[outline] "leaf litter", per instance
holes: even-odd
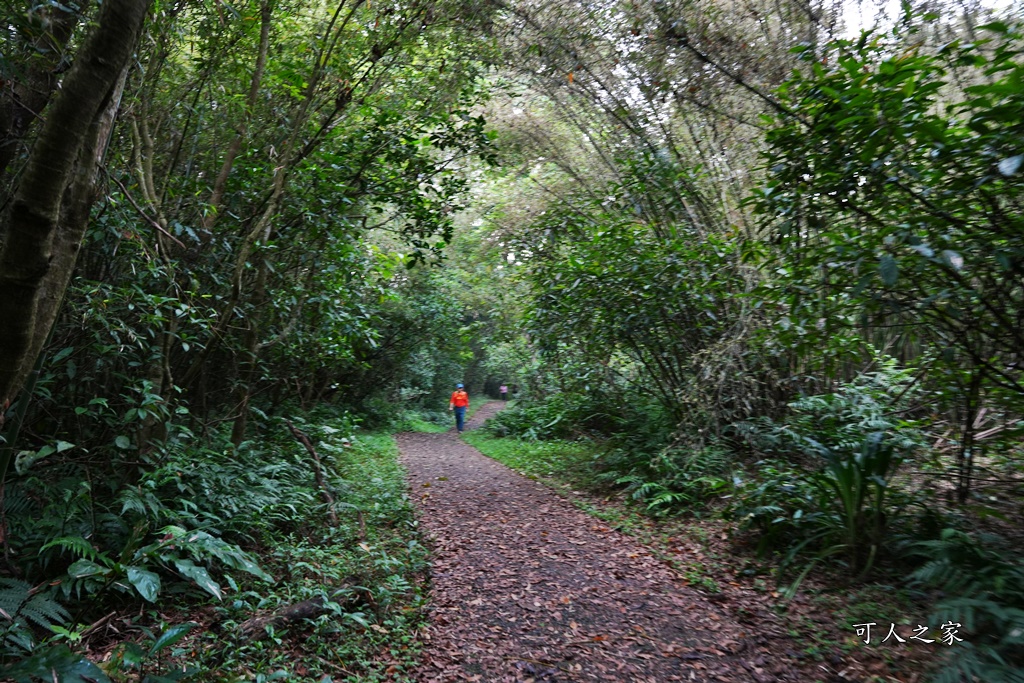
[[[422,526],[432,547],[431,606],[422,662],[415,680],[434,682],[457,681],[751,681],[755,683],[808,680],[785,663],[777,668],[760,645],[764,637],[739,623],[701,592],[691,588],[638,541],[599,523],[549,489],[485,457],[451,432],[444,434],[402,434],[399,443]],[[467,426],[479,426],[498,406],[492,403],[480,409]]]

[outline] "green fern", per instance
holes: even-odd
[[[88,540],[80,536],[63,536],[52,540],[47,543],[38,551],[42,553],[52,548],[61,548],[70,551],[76,558],[84,558],[95,561],[100,553],[92,545]]]
[[[5,491],[3,503],[5,515],[9,518],[16,517],[25,513],[35,503],[22,485],[20,486],[15,483],[9,483]]]
[[[128,513],[134,513],[145,519],[160,522],[168,517],[169,511],[161,500],[151,491],[143,491],[141,487],[128,487],[121,491],[118,500],[122,506],[121,513],[122,517]]]
[[[958,645],[964,650],[935,677],[935,683],[958,683],[964,680],[977,680],[989,683],[1024,683],[1024,563],[986,546],[984,542],[958,530],[944,529],[939,540],[918,542],[911,546],[911,554],[928,560],[912,574],[911,578],[923,584],[940,588],[949,596],[936,604],[931,619],[937,623],[953,622],[962,626],[971,637]]]
[[[71,616],[65,608],[47,595],[35,591],[31,585],[26,582],[14,579],[0,579],[0,617],[7,623],[0,633],[5,649],[12,646],[16,649],[30,651],[34,645],[31,630],[33,626],[49,631],[51,626],[65,624]]]

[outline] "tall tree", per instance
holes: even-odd
[[[145,19],[149,0],[111,0],[102,4],[95,26],[77,54],[72,67],[45,113],[39,134],[27,158],[24,169],[4,203],[5,208],[0,217],[0,231],[5,237],[0,256],[0,318],[5,321],[0,333],[0,404],[7,406],[14,400],[24,383],[52,327],[73,269],[95,195],[96,174],[119,103],[127,68]]]

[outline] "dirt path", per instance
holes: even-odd
[[[422,681],[751,681],[756,682],[801,680],[767,662],[759,643],[700,593],[684,586],[677,576],[635,541],[582,512],[546,488],[485,457],[451,432],[444,434],[400,434],[399,443],[419,517],[433,548],[432,609],[424,662],[416,678]],[[499,409],[498,403],[484,405],[467,425],[473,429]]]

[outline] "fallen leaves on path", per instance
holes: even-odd
[[[399,443],[412,488],[422,524],[433,550],[432,609],[419,681],[750,681],[757,683],[806,680],[806,676],[770,656],[764,633],[752,633],[697,590],[685,586],[678,576],[634,540],[599,523],[545,487],[481,455],[453,434],[402,434]],[[468,425],[479,424],[491,411],[485,405]]]

